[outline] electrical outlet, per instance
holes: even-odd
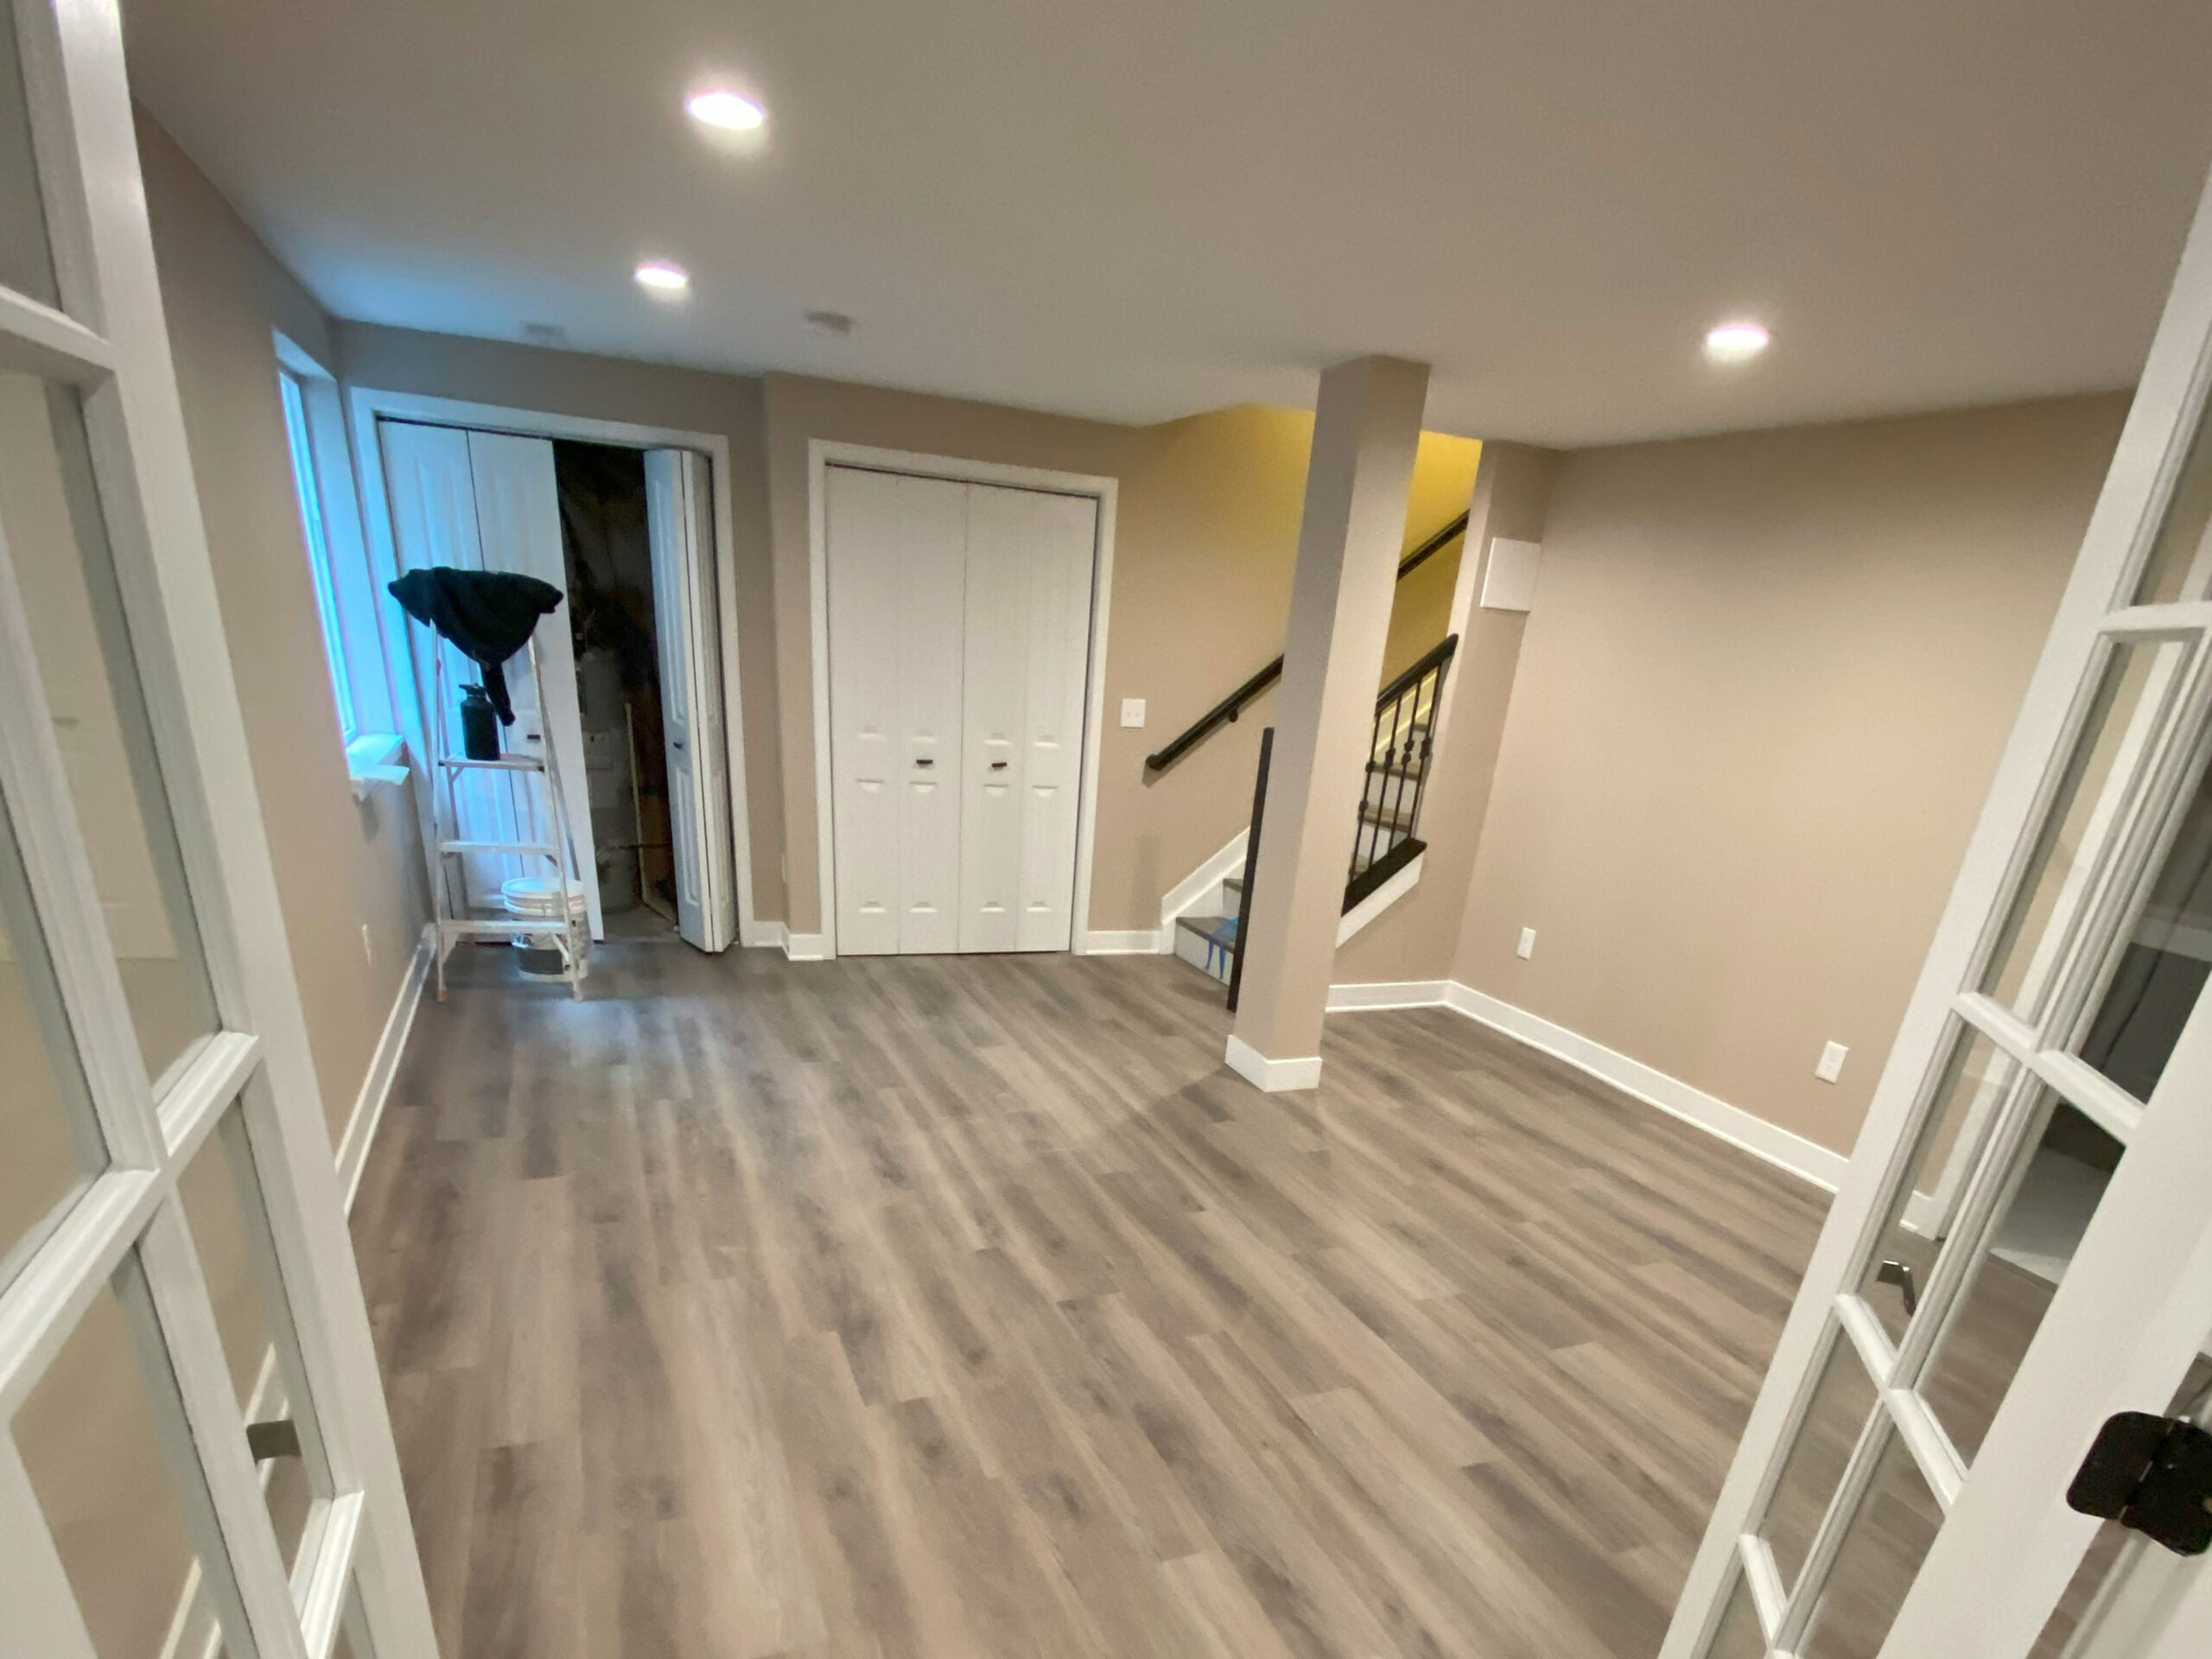
[[[1527,960],[1532,957],[1536,937],[1535,929],[1524,926],[1520,932],[1516,952],[1517,957]]]
[[[1121,702],[1120,722],[1123,728],[1141,728],[1146,723],[1146,701],[1141,698],[1123,698]]]
[[[375,965],[372,937],[369,925],[365,922],[360,926],[360,936],[365,961],[372,966]]]
[[[1830,1040],[1825,1046],[1815,1070],[1815,1077],[1825,1082],[1834,1083],[1838,1079],[1848,1051],[1847,1046]]]

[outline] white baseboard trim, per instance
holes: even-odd
[[[1095,931],[1086,931],[1082,937],[1079,955],[1160,954],[1160,934],[1157,930]]]
[[[1340,947],[1368,925],[1418,884],[1425,861],[1425,852],[1417,855],[1340,918],[1335,943]]]
[[[340,1144],[336,1171],[346,1205],[350,1213],[370,1148],[384,1114],[391,1090],[437,949],[434,925],[427,926],[405,973],[372,1057]]]
[[[1208,858],[1161,899],[1158,950],[1172,953],[1175,920],[1191,912],[1197,904],[1230,876],[1240,873],[1245,861],[1249,827],[1240,829],[1227,844]]]
[[[773,929],[772,934],[763,941],[780,949],[789,961],[818,961],[832,959],[825,933],[802,934],[791,931],[786,924],[779,922],[766,925]]]
[[[1384,1010],[1440,1006],[1446,1002],[1447,981],[1353,983],[1332,985],[1325,1007],[1328,1012]]]
[[[1231,1033],[1226,1042],[1225,1061],[1234,1071],[1264,1091],[1277,1092],[1318,1088],[1322,1063],[1319,1056],[1271,1059]]]
[[[1557,1024],[1455,981],[1333,985],[1326,1005],[1330,1013],[1444,1006],[1574,1066],[1622,1091],[1827,1191],[1836,1191],[1849,1159]]]
[[[1457,982],[1447,982],[1445,1005],[1556,1058],[1635,1097],[1828,1192],[1835,1191],[1849,1163],[1847,1158],[1559,1025]]]

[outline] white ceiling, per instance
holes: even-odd
[[[2137,372],[2212,144],[2212,7],[2199,0],[126,0],[131,70],[143,99],[331,310],[348,317],[512,340],[526,321],[561,324],[576,348],[728,370],[786,369],[1126,421],[1152,421],[1243,399],[1310,404],[1316,369],[1344,355],[1387,351],[1433,363],[1431,426],[1571,445],[2126,385]],[[683,93],[717,73],[758,93],[772,123],[754,154],[705,143],[679,111]],[[1696,348],[1711,321],[1744,313],[1770,322],[1775,346],[1748,369],[1713,370]],[[696,279],[681,303],[655,302],[628,276],[645,255],[675,257]],[[804,327],[809,308],[850,312],[858,326],[841,342]]]

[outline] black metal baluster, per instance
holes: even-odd
[[[1237,1008],[1245,945],[1251,911],[1274,730],[1271,726],[1262,730],[1248,838],[1247,855],[1243,869],[1226,1002],[1227,1008],[1233,1013]]]
[[[1393,711],[1391,762],[1394,785],[1389,813],[1389,834],[1395,837],[1402,833],[1403,800],[1407,779],[1407,768],[1414,738],[1413,725],[1418,715],[1418,682],[1400,695]]]
[[[1436,702],[1440,694],[1441,665],[1431,677],[1433,688],[1430,702],[1430,718],[1427,729],[1421,734],[1419,748],[1420,772],[1415,779],[1413,809],[1408,826],[1408,835],[1418,834],[1427,772],[1433,748]]]

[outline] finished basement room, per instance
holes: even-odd
[[[18,0],[0,18],[0,1654],[102,1659],[2202,1659],[2212,1616],[2212,15],[2183,8],[1608,9],[1423,0],[1277,12],[558,0],[538,9]]]

